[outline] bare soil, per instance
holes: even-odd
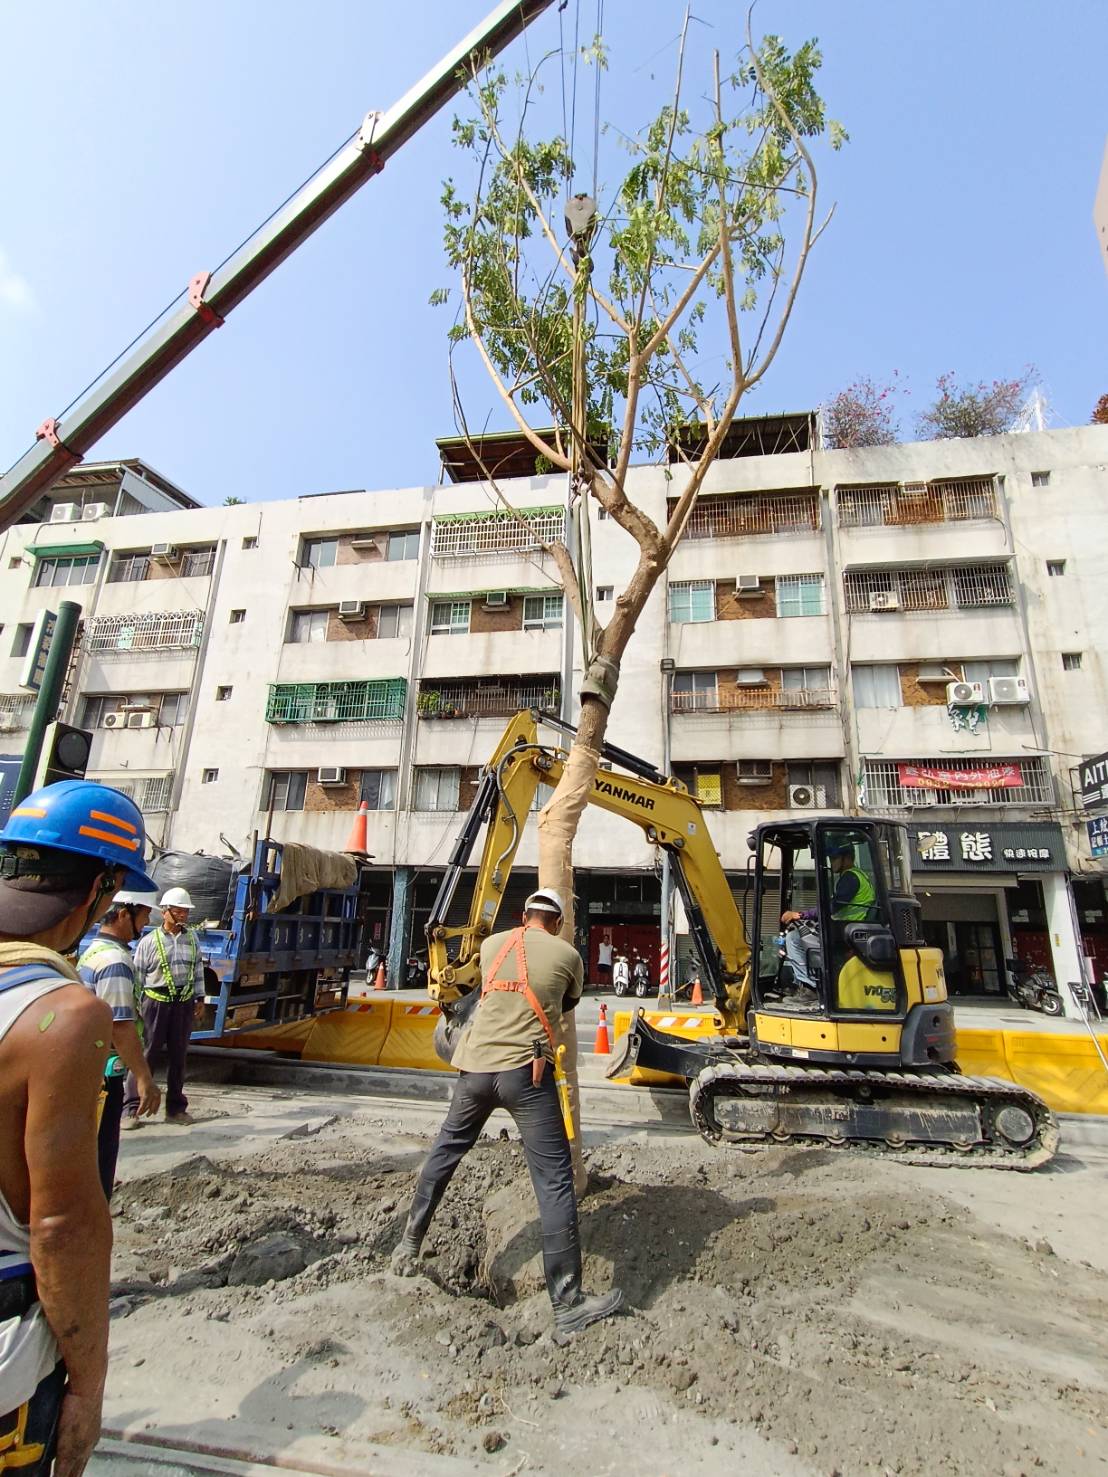
[[[1093,1151],[1027,1177],[990,1170],[919,1170],[837,1152],[781,1150],[755,1155],[713,1151],[696,1139],[625,1141],[588,1150],[592,1191],[581,1207],[588,1283],[623,1286],[628,1312],[562,1345],[553,1340],[538,1260],[535,1204],[518,1144],[485,1140],[460,1168],[429,1235],[425,1276],[400,1280],[387,1267],[427,1139],[354,1113],[306,1137],[289,1137],[244,1155],[194,1156],[117,1191],[113,1362],[107,1423],[238,1452],[325,1455],[341,1469],[440,1473],[584,1473],[921,1474],[1103,1474],[1108,1468],[1108,1305],[1103,1234],[1108,1162]]]

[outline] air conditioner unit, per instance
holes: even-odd
[[[156,543],[151,547],[150,558],[153,562],[168,564],[177,562],[180,557],[177,547],[169,543]]]
[[[826,788],[822,786],[806,785],[789,785],[789,804],[791,808],[800,809],[821,809],[827,806]]]
[[[768,684],[764,669],[750,667],[748,668],[739,668],[736,672],[735,682],[737,686],[760,686]]]
[[[758,596],[762,594],[761,578],[755,574],[739,574],[736,579],[736,593],[740,596]]]
[[[346,621],[363,619],[365,612],[365,602],[357,600],[339,601],[338,610],[339,618]]]
[[[483,603],[486,608],[502,608],[508,606],[508,594],[504,591],[489,591],[483,597]]]
[[[106,729],[117,729],[126,727],[128,715],[123,710],[105,714],[102,721],[102,726]]]
[[[79,521],[81,517],[81,511],[79,505],[72,503],[58,503],[51,509],[50,524]]]
[[[975,683],[954,681],[947,684],[947,706],[976,706],[984,703],[985,699],[984,689],[982,683]]]
[[[380,542],[378,538],[373,536],[356,537],[350,541],[350,547],[355,550],[379,550],[380,546]]]
[[[1016,677],[989,678],[989,688],[988,701],[994,705],[1024,705],[1030,703],[1030,694],[1027,679]]]
[[[757,760],[739,760],[736,764],[737,781],[740,785],[755,786],[763,785],[772,781],[772,762]]]
[[[317,779],[320,786],[341,785],[346,784],[346,769],[342,767],[320,767],[317,773]]]
[[[157,723],[157,715],[150,711],[142,711],[130,712],[126,714],[126,728],[131,729],[146,729],[155,727]]]
[[[891,592],[874,592],[869,595],[869,609],[871,613],[895,611],[900,610],[900,603],[898,594]]]
[[[110,504],[101,502],[87,504],[83,509],[81,517],[83,522],[96,521],[108,515],[110,511]]]

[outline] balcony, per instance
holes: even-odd
[[[399,721],[403,719],[408,685],[404,679],[396,678],[387,680],[282,684],[270,684],[265,719],[270,724],[327,724]]]
[[[837,694],[832,688],[807,688],[785,689],[766,686],[752,686],[712,691],[671,692],[671,712],[678,713],[787,712],[833,709],[837,703]]]
[[[432,522],[431,552],[434,559],[477,558],[539,551],[548,543],[565,541],[565,511],[562,507],[546,506],[521,510],[518,514],[503,512],[450,514],[436,516]]]
[[[686,526],[684,537],[688,539],[725,539],[760,535],[803,534],[817,532],[820,526],[820,509],[818,492],[803,491],[700,497],[695,505]]]
[[[181,612],[150,612],[139,614],[96,617],[86,625],[84,644],[87,651],[101,656],[130,655],[142,652],[164,652],[193,650],[199,647],[204,623],[204,611],[193,610]]]
[[[1009,808],[1054,805],[1053,783],[1044,757],[1023,757],[1017,760],[997,759],[991,755],[977,759],[891,760],[864,759],[859,801],[868,810],[896,810],[941,807],[978,807]]]
[[[840,525],[845,528],[900,527],[994,519],[999,516],[994,484],[991,476],[925,483],[873,485],[838,488],[837,511]]]
[[[846,609],[849,614],[934,613],[949,610],[984,609],[1013,606],[1014,596],[1007,564],[997,563],[911,569],[866,569],[845,571],[843,578]]]
[[[522,681],[495,681],[472,683],[421,683],[417,704],[418,717],[422,720],[438,720],[511,717],[521,709],[536,708],[558,709],[560,702],[560,683],[556,676]]]

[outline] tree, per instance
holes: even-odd
[[[1005,434],[1009,430],[1021,407],[1022,401],[1035,372],[1029,365],[1019,378],[959,386],[952,371],[937,380],[938,397],[919,418],[918,429],[924,439],[964,438]]]
[[[897,387],[895,371],[893,382],[880,385],[868,376],[862,376],[837,394],[823,407],[823,432],[826,445],[832,449],[850,449],[897,444],[898,426],[893,399]]]
[[[1108,424],[1108,393],[1100,397],[1094,409],[1091,419],[1091,423],[1098,424]]]

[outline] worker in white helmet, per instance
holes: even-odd
[[[146,1059],[152,1072],[157,1072],[164,1060],[167,1074],[165,1105],[167,1122],[185,1125],[193,1123],[184,1089],[186,1055],[194,1021],[202,1018],[204,1003],[204,964],[195,930],[188,925],[194,904],[186,888],[172,886],[161,897],[162,924],[145,935],[136,947],[134,958],[135,972],[141,990]],[[128,1077],[124,1106],[123,1129],[137,1127],[141,1093],[134,1075]]]

